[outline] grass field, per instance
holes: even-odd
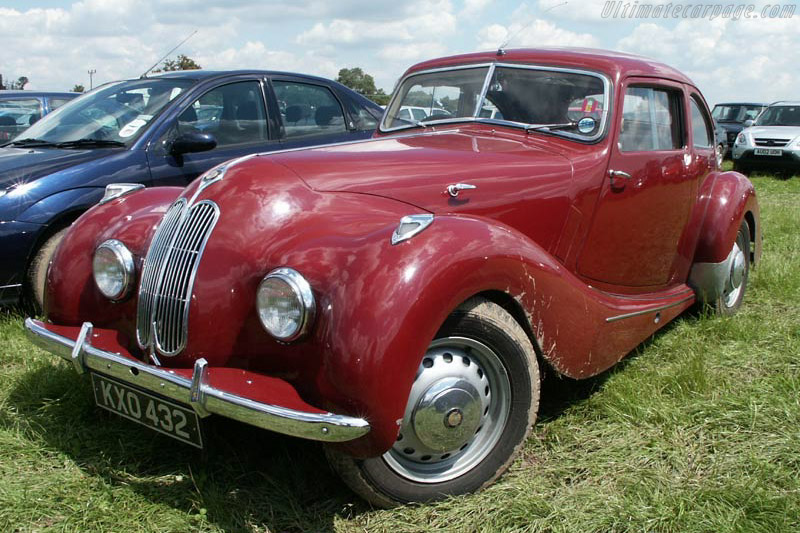
[[[744,308],[730,319],[685,314],[605,375],[583,382],[550,379],[545,385],[545,400],[538,423],[520,458],[500,481],[483,492],[434,504],[374,511],[347,490],[330,471],[317,444],[275,435],[226,421],[216,421],[210,429],[210,449],[204,454],[94,408],[90,387],[68,365],[32,347],[23,337],[20,315],[7,314],[0,318],[0,531],[395,531],[683,532],[800,532],[800,178],[785,180],[762,176],[753,178],[760,197],[764,231],[764,257],[759,269],[752,274]]]

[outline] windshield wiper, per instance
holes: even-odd
[[[124,147],[125,143],[119,141],[104,139],[97,139],[86,138],[56,143],[55,146],[59,148],[91,147]]]
[[[532,124],[525,127],[526,132],[535,131],[548,131],[564,129],[572,128],[577,127],[577,123],[573,122],[568,123],[541,124]]]
[[[15,140],[8,143],[2,145],[3,147],[8,146],[56,146],[53,142],[40,139],[28,138],[24,138],[26,139]]]

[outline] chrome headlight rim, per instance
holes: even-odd
[[[261,325],[268,334],[278,341],[284,343],[291,343],[307,335],[313,325],[316,314],[316,303],[310,283],[295,269],[288,267],[281,267],[271,271],[260,281],[256,296],[256,309]],[[265,283],[277,279],[288,285],[301,305],[300,325],[291,335],[279,336],[269,329],[262,319],[258,303],[258,298]]]
[[[135,265],[133,256],[129,249],[120,241],[116,239],[109,239],[100,244],[95,250],[93,257],[92,266],[93,277],[97,288],[103,296],[114,302],[120,302],[129,296],[134,285],[135,273]],[[96,272],[94,266],[94,262],[98,252],[103,249],[109,250],[114,256],[121,267],[122,276],[122,286],[121,290],[114,294],[109,294],[105,292],[97,281]]]

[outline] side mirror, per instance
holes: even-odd
[[[195,132],[184,134],[176,138],[172,143],[169,150],[172,155],[179,155],[187,153],[191,153],[208,151],[213,149],[217,146],[217,142],[214,136],[208,133],[199,133]]]
[[[743,124],[744,127],[749,127],[753,126],[754,122],[755,121],[751,119],[747,119]]]

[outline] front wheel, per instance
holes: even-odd
[[[58,245],[65,235],[68,228],[62,228],[48,237],[36,252],[27,272],[28,290],[27,303],[35,314],[43,311],[44,297],[46,285],[47,271],[53,255]]]
[[[386,507],[404,503],[429,501],[478,490],[492,482],[506,470],[517,454],[535,420],[539,405],[540,384],[538,363],[531,343],[524,331],[509,313],[496,304],[477,298],[465,303],[448,318],[421,360],[395,445],[382,456],[363,460],[355,459],[326,447],[326,452],[333,467],[354,491],[375,505]]]

